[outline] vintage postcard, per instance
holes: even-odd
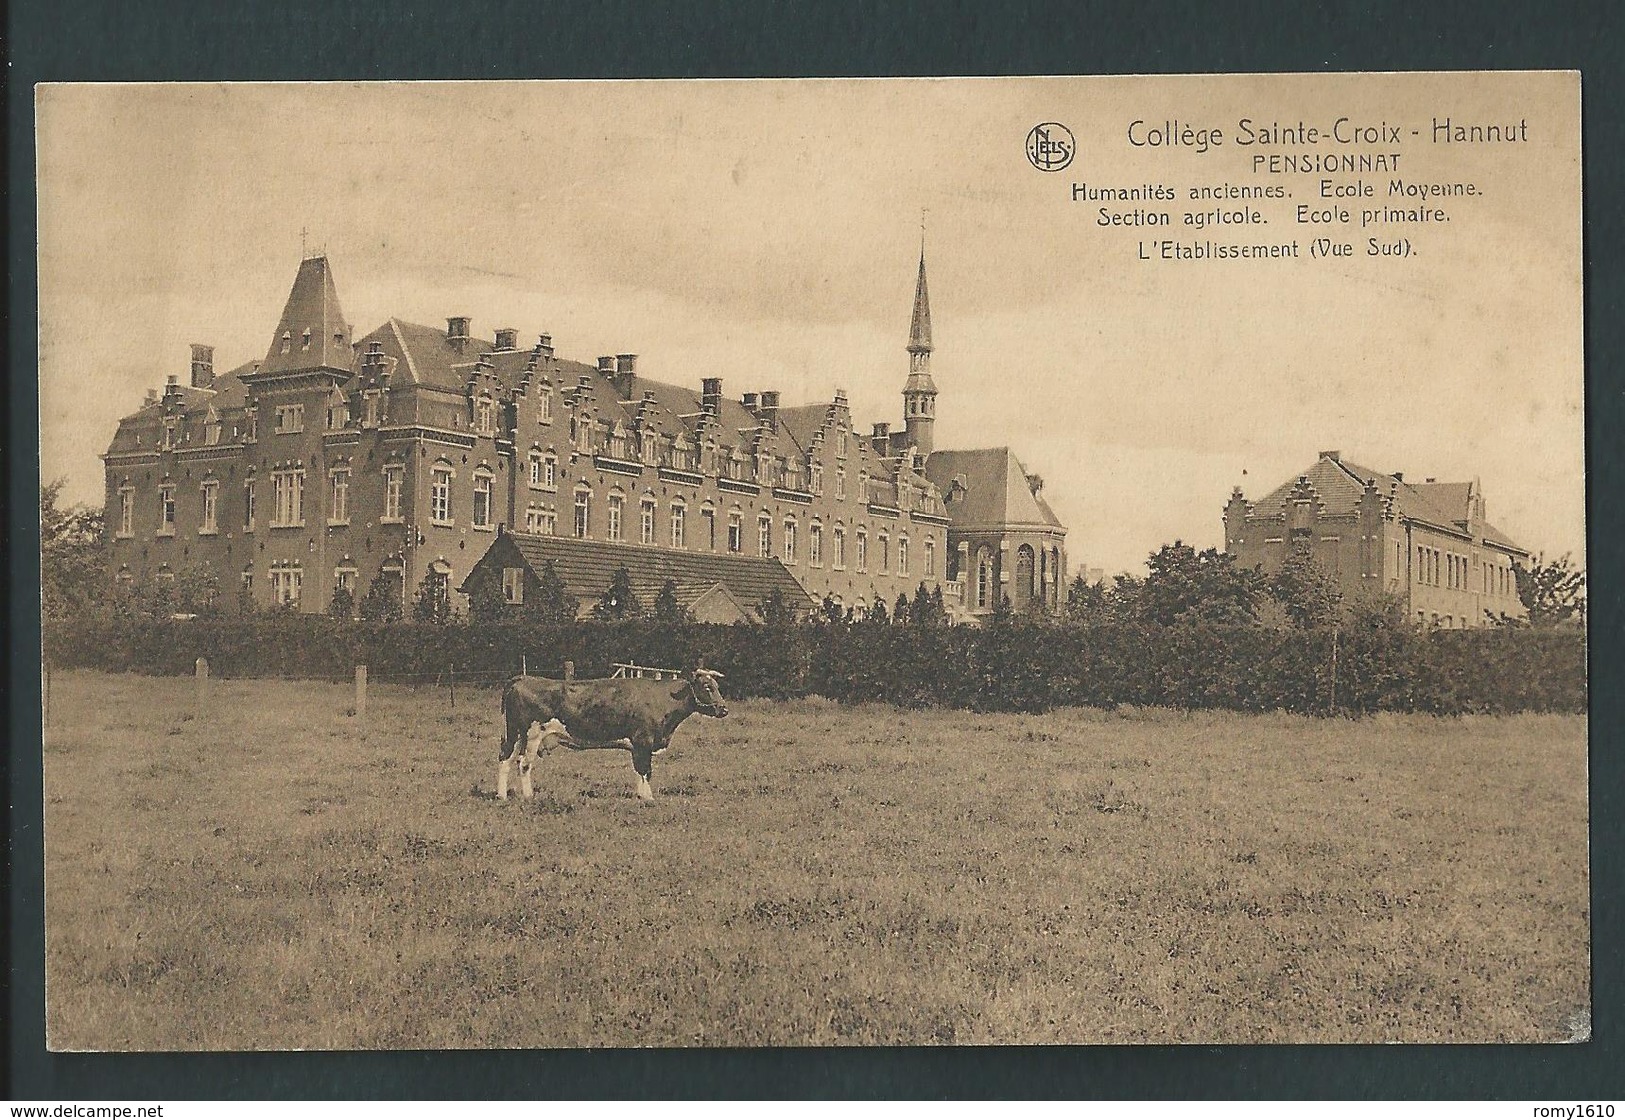
[[[990,79],[479,83],[44,85],[37,88],[48,1044],[59,1051],[1110,1043],[1582,1042],[1590,1030],[1580,75],[1508,72]]]

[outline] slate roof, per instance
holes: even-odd
[[[1252,505],[1253,516],[1274,517],[1283,515],[1298,478],[1304,476],[1315,489],[1325,515],[1347,515],[1357,511],[1367,481],[1373,482],[1380,494],[1391,499],[1394,515],[1457,531],[1468,532],[1469,501],[1473,491],[1473,483],[1409,483],[1389,474],[1359,465],[1339,456],[1323,455],[1308,470],[1275,488]],[[1520,552],[1526,551],[1505,533],[1483,520],[1476,526],[1486,541]]]
[[[964,497],[947,508],[956,525],[1041,524],[1061,528],[1061,523],[1045,500],[1032,492],[1025,469],[1008,446],[973,450],[937,450],[926,460],[925,474],[946,497],[956,477],[961,479],[966,489]]]
[[[273,373],[322,368],[349,371],[352,366],[350,331],[339,304],[331,269],[326,257],[303,259],[260,372]],[[291,341],[288,352],[282,353],[284,335]]]
[[[776,587],[793,609],[808,610],[815,602],[780,561],[749,556],[702,553],[553,536],[503,532],[502,538],[512,542],[538,577],[547,561],[552,561],[556,573],[587,610],[605,593],[617,568],[626,567],[636,594],[649,607],[668,578],[677,584],[680,602],[691,603],[719,583],[741,604],[753,611]]]

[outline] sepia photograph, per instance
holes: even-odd
[[[46,1040],[53,1052],[1131,1044],[1582,1043],[1592,1039],[1581,75],[1537,71],[923,79],[41,84],[36,90]]]

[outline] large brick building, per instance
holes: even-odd
[[[512,328],[480,339],[465,316],[449,316],[444,330],[393,319],[357,339],[342,314],[330,265],[323,256],[303,260],[264,359],[216,374],[211,347],[194,345],[187,384],[175,376],[121,424],[104,458],[114,578],[133,583],[173,579],[186,568],[208,566],[226,586],[241,581],[257,602],[324,611],[340,586],[361,598],[378,579],[406,605],[427,579],[454,591],[504,527],[513,534],[574,537],[622,548],[775,558],[811,595],[863,610],[926,585],[942,587],[949,610],[964,617],[986,614],[1002,589],[1019,606],[1032,599],[1055,605],[1065,580],[1064,531],[1009,450],[933,452],[937,389],[930,373],[930,315],[922,253],[911,326],[902,431],[881,423],[860,434],[842,390],[826,403],[787,408],[772,389],[725,397],[721,378],[706,378],[699,392],[646,377],[629,352],[583,364],[557,356],[548,333],[526,348]]]
[[[1248,502],[1238,486],[1224,509],[1226,550],[1241,566],[1273,573],[1295,549],[1306,549],[1345,593],[1363,588],[1402,596],[1408,616],[1421,624],[1445,628],[1470,628],[1485,625],[1491,615],[1521,617],[1526,613],[1517,594],[1514,565],[1528,565],[1529,554],[1486,520],[1483,494],[1478,483],[1407,482],[1401,473],[1385,474],[1346,461],[1338,451],[1324,451],[1310,468],[1256,502]]]

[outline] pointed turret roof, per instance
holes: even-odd
[[[919,266],[916,292],[914,300],[909,343],[907,348],[910,353],[927,353],[932,350],[931,327],[924,249],[922,245]]]
[[[349,328],[340,307],[330,266],[325,256],[317,256],[302,261],[260,373],[273,374],[324,368],[348,371],[352,365]]]

